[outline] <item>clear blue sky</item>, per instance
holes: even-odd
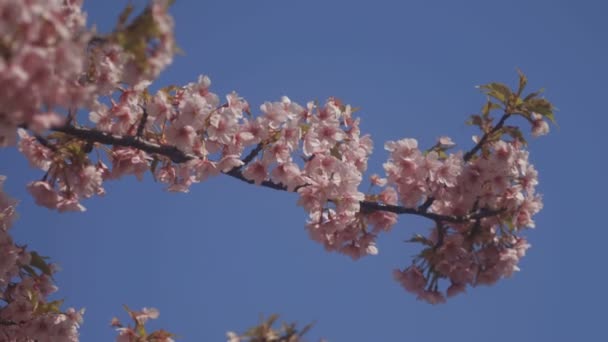
[[[159,183],[130,179],[106,184],[107,196],[86,202],[86,214],[59,214],[34,206],[23,185],[42,176],[13,150],[1,150],[1,173],[8,175],[7,192],[22,200],[19,209],[21,217],[13,229],[17,240],[50,257],[64,268],[56,277],[66,304],[87,309],[81,337],[83,341],[109,341],[115,336],[108,324],[112,316],[126,317],[120,305],[158,307],[162,315],[151,327],[163,327],[181,336],[183,341],[223,341],[226,330],[242,330],[256,323],[260,314],[276,313],[301,323],[318,322],[309,336],[311,341],[323,336],[332,341],[596,341],[605,335],[607,298],[606,249],[606,144],[608,76],[608,5],[603,1],[427,1],[278,1],[177,1],[173,8],[179,45],[186,53],[161,75],[160,84],[185,84],[204,72],[212,78],[214,91],[222,96],[235,89],[256,108],[264,101],[286,95],[299,102],[336,96],[361,109],[362,130],[372,134],[376,147],[369,171],[380,172],[385,156],[383,141],[414,136],[426,147],[440,135],[449,135],[466,150],[475,131],[464,124],[468,115],[478,111],[484,99],[473,86],[491,81],[516,82],[516,67],[528,73],[531,87],[546,87],[546,96],[557,105],[559,127],[553,127],[550,136],[531,141],[531,158],[539,171],[545,208],[536,218],[537,228],[527,234],[533,246],[521,265],[522,271],[493,287],[480,287],[437,307],[417,301],[392,280],[391,270],[408,264],[417,248],[401,242],[415,232],[425,232],[431,222],[403,216],[392,232],[379,239],[380,255],[355,262],[342,255],[329,254],[309,239],[304,229],[306,213],[296,205],[297,195],[253,187],[222,176],[192,187],[190,194],[166,194]],[[91,22],[104,32],[114,23],[123,1],[85,1]]]

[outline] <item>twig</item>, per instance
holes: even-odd
[[[509,112],[505,112],[501,118],[496,126],[491,130],[483,135],[482,137],[472,149],[465,154],[463,158],[466,163],[480,150],[487,140],[489,136],[493,135],[495,133],[503,127],[506,120],[512,114]]]

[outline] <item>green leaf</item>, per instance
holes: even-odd
[[[553,106],[548,100],[541,98],[533,98],[526,101],[525,106],[529,111],[537,113],[549,119],[553,124],[555,121],[553,110]]]
[[[544,92],[544,88],[543,90],[542,88],[535,92],[533,92],[531,93],[526,96],[523,101],[525,102],[529,101],[529,100],[537,97],[542,93]]]
[[[60,313],[61,311],[61,307],[63,304],[64,300],[63,299],[61,300],[57,300],[38,305],[36,309],[36,313],[40,314],[53,313]]]
[[[503,128],[504,132],[510,136],[514,139],[517,140],[527,146],[527,142],[518,126],[508,126]]]
[[[487,101],[485,105],[482,108],[481,115],[485,118],[489,117],[490,112],[493,110],[502,108],[500,105],[495,103],[491,101]]]
[[[279,319],[279,315],[277,314],[272,314],[267,320],[264,324],[265,324],[269,327],[270,327]]]
[[[341,160],[342,158],[342,156],[340,152],[338,144],[335,144],[330,150],[331,157],[332,156],[336,158],[336,159]]]
[[[46,262],[44,259],[48,259],[48,257],[44,257],[40,256],[36,251],[30,252],[31,257],[30,264],[30,265],[38,269],[44,274],[50,276],[52,276],[52,271],[50,267]]]
[[[314,324],[315,323],[310,323],[308,324],[302,328],[298,335],[299,336],[301,337],[307,333],[313,328]]]
[[[498,100],[506,105],[511,97],[512,93],[508,86],[502,83],[491,83],[484,85],[478,87],[489,96],[494,98]]]
[[[136,326],[136,330],[138,335],[145,338],[147,335],[147,333],[144,325],[143,324],[139,324],[139,321]]]
[[[523,72],[519,69],[517,69],[517,70],[519,77],[519,85],[517,94],[518,98],[522,93],[526,86],[528,81],[527,78]]]
[[[466,122],[469,125],[477,126],[481,128],[483,123],[483,119],[478,115],[471,115],[470,119]]]
[[[25,270],[31,277],[36,277],[38,275],[34,269],[28,265],[24,265],[20,267]]]
[[[119,30],[125,27],[126,24],[128,20],[134,9],[133,5],[132,4],[128,4],[122,11],[119,16],[118,20],[117,27]]]

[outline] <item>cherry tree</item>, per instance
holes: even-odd
[[[394,277],[408,293],[434,305],[477,285],[490,285],[513,274],[529,246],[521,231],[534,226],[533,216],[542,209],[536,170],[529,161],[523,129],[511,123],[513,117],[525,118],[534,137],[549,133],[549,122],[554,121],[553,106],[537,92],[526,93],[526,78],[520,71],[518,84],[513,89],[502,83],[491,83],[478,87],[487,97],[478,115],[472,115],[467,122],[479,130],[468,150],[455,150],[455,143],[448,137],[440,137],[433,146],[423,147],[412,137],[383,143],[390,156],[383,166],[385,174],[365,176],[373,145],[370,135],[362,134],[356,109],[336,98],[299,104],[285,97],[253,107],[234,91],[222,97],[213,92],[209,76],[194,77],[192,84],[167,86],[152,94],[148,88],[177,52],[173,31],[174,21],[168,13],[170,1],[154,0],[134,18],[131,6],[124,9],[113,32],[102,34],[88,28],[79,0],[43,0],[15,1],[1,0],[0,5],[0,109],[0,147],[17,148],[34,168],[40,169],[42,178],[26,185],[36,204],[60,212],[85,211],[86,199],[104,194],[104,182],[131,176],[141,179],[148,172],[171,192],[188,192],[192,185],[223,174],[246,183],[299,195],[298,204],[309,214],[305,226],[311,238],[329,250],[357,259],[380,253],[375,239],[395,226],[400,215],[422,216],[435,225],[427,236],[416,234],[408,241],[420,245],[420,251],[410,263],[394,271]],[[77,341],[84,310],[62,309],[62,302],[47,299],[57,289],[51,277],[57,268],[47,258],[13,241],[9,232],[16,219],[16,201],[1,190],[6,178],[0,175],[0,335],[4,341]],[[125,325],[115,318],[110,324],[118,330],[117,341],[172,341],[173,335],[163,330],[146,332],[145,322],[160,315],[155,308],[132,309],[125,307],[133,323]],[[242,335],[229,331],[228,341],[297,341],[306,330],[289,323],[273,329],[277,316],[273,316]],[[361,184],[372,185],[367,193],[360,190]]]

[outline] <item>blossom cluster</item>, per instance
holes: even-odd
[[[34,252],[27,251],[25,247],[19,246],[14,243],[8,231],[16,217],[15,207],[16,201],[7,196],[2,189],[5,177],[0,175],[0,297],[5,303],[0,308],[0,340],[5,341],[78,341],[78,329],[82,321],[83,310],[78,311],[71,308],[62,313],[59,309],[61,301],[51,301],[47,298],[58,290],[53,283],[51,277],[55,270],[54,265],[45,263],[44,259]]]
[[[132,310],[125,306],[126,310],[134,324],[133,326],[125,326],[118,318],[114,317],[111,322],[111,326],[117,330],[118,334],[115,342],[174,342],[174,335],[166,331],[161,329],[148,333],[145,328],[146,322],[151,319],[157,319],[160,314],[158,310],[154,308],[143,308],[140,311]]]
[[[109,36],[98,36],[86,27],[86,17],[81,8],[82,0],[46,0],[16,1],[2,0],[0,6],[0,85],[3,90],[0,99],[2,106],[0,113],[0,147],[15,145],[17,127],[25,127],[37,133],[41,133],[52,127],[60,126],[66,122],[66,117],[58,113],[58,109],[74,110],[94,106],[99,96],[108,95],[123,85],[142,87],[148,86],[171,61],[176,48],[173,36],[173,21],[167,12],[168,0],[154,0],[138,18],[128,25],[124,24]]]
[[[313,324],[309,324],[299,329],[296,323],[289,323],[283,322],[277,327],[276,327],[279,317],[278,315],[274,314],[263,320],[256,326],[248,329],[245,333],[239,334],[233,331],[228,331],[226,334],[227,342],[244,342],[267,341],[275,341],[279,342],[283,341],[294,342],[298,342],[303,341],[303,336],[312,328]],[[321,339],[320,342],[325,342],[325,339]]]
[[[109,95],[124,85],[141,89],[149,85],[160,73],[167,66],[172,62],[174,53],[176,49],[173,33],[174,26],[173,19],[168,13],[169,0],[153,0],[141,15],[128,24],[121,21],[113,34],[106,36],[98,36],[91,40],[88,51],[86,77],[87,83],[92,84],[97,95]]]
[[[435,150],[424,154],[417,147],[417,142],[411,138],[395,142],[388,142],[386,147],[391,153],[390,159],[384,166],[387,173],[388,183],[396,187],[402,204],[407,207],[416,207],[428,201],[433,203],[428,209],[434,213],[450,217],[466,215],[476,208],[497,212],[497,215],[458,223],[439,221],[428,237],[417,236],[411,241],[423,244],[425,248],[411,266],[402,271],[396,270],[395,276],[405,289],[432,303],[445,301],[444,296],[438,291],[437,280],[443,277],[450,280],[447,296],[452,296],[463,291],[467,285],[492,284],[518,270],[517,264],[530,245],[518,234],[522,229],[534,227],[533,215],[542,209],[541,197],[534,191],[538,182],[536,169],[528,160],[528,152],[522,149],[522,143],[517,139],[510,141],[500,140],[490,143],[486,153],[466,161],[461,152],[440,157]]]
[[[18,144],[19,151],[30,161],[30,165],[46,172],[44,180],[31,182],[27,185],[27,189],[35,199],[36,204],[52,209],[56,209],[61,212],[70,211],[85,211],[85,207],[80,204],[80,199],[103,194],[105,190],[101,187],[104,170],[104,166],[101,162],[93,166],[89,163],[87,158],[76,150],[78,143],[68,142],[63,146],[59,147],[43,145],[23,129],[19,129],[20,140]]]
[[[187,192],[192,184],[222,173],[237,172],[242,178],[258,185],[267,182],[284,187],[287,191],[297,191],[300,196],[299,204],[309,212],[308,229],[313,239],[322,242],[327,249],[340,251],[356,258],[364,255],[378,253],[374,242],[377,231],[387,229],[397,221],[394,213],[361,213],[359,203],[364,200],[364,194],[358,190],[372,150],[372,141],[368,135],[361,136],[358,119],[352,118],[352,108],[331,97],[323,106],[312,101],[302,106],[285,97],[276,102],[266,102],[260,106],[260,115],[253,117],[248,103],[234,92],[227,95],[224,104],[209,88],[211,83],[209,77],[201,76],[198,81],[178,88],[174,87],[162,89],[153,95],[135,88],[124,90],[117,101],[112,101],[110,105],[98,104],[89,115],[97,130],[118,136],[131,136],[159,146],[173,146],[186,156],[186,161],[176,163],[170,156],[154,155],[136,147],[126,146],[113,146],[107,158],[111,165],[103,178],[115,179],[131,173],[141,179],[147,170],[152,169],[155,179],[168,185],[167,190]],[[49,156],[54,153],[26,153],[34,165],[48,164],[36,160],[32,156]],[[384,203],[396,204],[395,195],[389,190],[383,194]],[[30,138],[29,142],[35,146],[21,151],[44,149],[40,141]],[[40,187],[45,184],[44,190],[52,188],[52,183],[48,180],[35,183]],[[106,165],[99,159],[97,173],[102,175]],[[76,191],[70,191],[72,198],[85,198],[92,193],[82,196]],[[86,188],[99,189],[100,183],[94,183]],[[302,160],[293,157],[300,150],[302,154]],[[85,164],[93,173],[94,167],[86,160]],[[242,156],[247,150],[250,154],[248,161]],[[374,228],[368,232],[367,227],[370,223]],[[43,202],[38,194],[34,194],[39,202]]]
[[[2,0],[0,4],[0,76],[0,102],[2,106],[0,113],[0,147],[15,144],[17,127],[21,125],[26,125],[39,133],[62,122],[62,116],[52,110],[57,107],[68,108],[82,106],[90,97],[89,89],[78,82],[85,66],[87,46],[89,35],[84,27],[84,16],[77,1],[47,0],[18,1]]]

